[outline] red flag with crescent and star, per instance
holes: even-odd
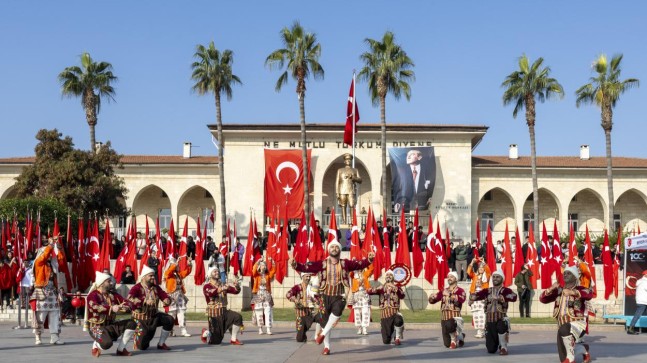
[[[266,213],[267,216],[278,218],[277,211],[273,206],[282,205],[287,201],[287,208],[288,218],[299,218],[304,207],[304,176],[301,150],[276,150],[264,149],[265,163],[265,181],[264,186]],[[311,165],[311,150],[307,150],[308,165]],[[311,174],[309,180],[312,181]],[[312,188],[308,189],[312,192]]]

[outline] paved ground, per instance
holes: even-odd
[[[204,323],[191,323],[188,330],[195,336],[188,338],[171,338],[166,342],[174,349],[169,352],[162,352],[155,349],[135,352],[133,357],[114,357],[115,346],[99,358],[101,362],[125,361],[132,362],[171,361],[184,363],[209,361],[224,362],[330,362],[334,361],[357,362],[399,362],[426,361],[440,359],[458,362],[467,359],[470,363],[487,362],[558,362],[555,344],[556,326],[513,326],[509,356],[501,357],[487,354],[483,340],[473,339],[474,331],[469,328],[465,347],[451,351],[442,347],[439,324],[410,325],[405,332],[405,339],[400,347],[382,344],[378,324],[373,324],[367,337],[355,336],[355,330],[344,324],[332,332],[332,356],[320,356],[323,347],[312,343],[295,343],[293,325],[281,323],[273,329],[275,334],[271,336],[260,335],[250,325],[241,338],[245,346],[231,346],[226,343],[220,346],[208,346],[200,342],[198,335]],[[3,362],[85,362],[94,360],[90,355],[90,337],[77,326],[65,326],[61,336],[67,343],[62,346],[35,346],[31,329],[14,330],[10,324],[0,324],[0,356]],[[593,329],[587,340],[591,345],[593,360],[599,362],[611,362],[620,359],[634,362],[647,361],[647,334],[636,336],[627,336],[621,326],[598,326]],[[50,340],[43,334],[45,344]],[[227,334],[225,341],[230,340]]]

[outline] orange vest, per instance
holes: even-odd
[[[177,279],[183,279],[191,273],[192,269],[192,265],[187,265],[187,269],[178,272],[176,277],[177,264],[172,264],[164,273],[164,278],[166,281],[166,290],[169,294],[174,292],[177,288]],[[182,292],[186,293],[184,285],[182,285]]]
[[[50,279],[53,272],[52,267],[47,263],[51,256],[53,248],[51,244],[43,248],[43,253],[34,260],[34,265],[33,269],[34,273],[34,287],[45,287]],[[62,261],[62,254],[59,249],[57,257],[57,261]],[[54,279],[55,286],[57,284],[56,279]]]
[[[261,281],[261,276],[258,272],[258,265],[261,260],[258,260],[254,265],[252,269],[252,278],[253,284],[252,289],[252,293],[257,293],[260,287]],[[268,292],[271,293],[271,282],[275,275],[276,271],[276,267],[273,263],[266,274],[266,283],[265,287]]]
[[[470,293],[473,293],[472,294],[476,292],[476,287],[477,279],[478,277],[477,272],[473,271],[472,266],[474,264],[470,264],[467,269],[467,273],[471,280]],[[484,273],[486,277],[486,281],[481,283],[481,289],[488,289],[489,287],[489,280],[491,275],[491,271],[487,265],[485,265],[484,268]]]
[[[364,289],[367,290],[370,288],[369,279],[373,272],[374,268],[373,264],[371,264],[361,272],[363,277],[364,285]],[[355,271],[354,271],[350,273],[350,276],[352,280],[352,288],[351,290],[353,293],[358,291],[359,289],[359,280],[354,277],[355,275]]]

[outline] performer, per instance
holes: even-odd
[[[252,279],[253,283],[252,290],[252,297],[251,304],[253,304],[253,323],[259,327],[259,335],[264,334],[263,327],[265,324],[268,335],[272,335],[271,329],[273,318],[273,307],[274,303],[271,293],[271,283],[274,278],[276,271],[276,263],[275,265],[270,257],[268,261],[272,264],[268,272],[267,263],[262,259],[258,260],[254,265],[252,271]]]
[[[373,273],[373,264],[361,271],[354,271],[349,274],[352,282],[350,300],[348,303],[353,309],[355,327],[358,327],[357,335],[368,335],[367,329],[370,323],[371,315],[371,301],[367,291],[370,287],[369,278]]]
[[[353,156],[349,153],[343,154],[343,157],[345,166],[337,170],[336,185],[336,193],[338,202],[341,208],[342,220],[342,224],[347,224],[349,221],[346,207],[349,206],[351,211],[355,206],[356,202],[355,193],[355,183],[363,183],[358,170],[358,169],[351,167]]]
[[[385,273],[385,283],[382,287],[376,288],[369,288],[367,291],[369,295],[379,295],[379,301],[381,312],[381,329],[382,339],[384,344],[390,344],[392,339],[393,333],[395,330],[395,345],[400,345],[403,338],[404,323],[402,315],[399,312],[400,304],[400,300],[404,298],[405,294],[401,287],[394,284],[394,272],[388,269]]]
[[[471,280],[470,294],[476,293],[484,289],[488,289],[491,272],[489,268],[483,259],[477,256],[467,268],[467,273]],[[485,322],[486,318],[485,313],[485,305],[483,301],[474,301],[470,306],[472,314],[472,324],[477,331],[475,338],[485,338]]]
[[[466,301],[466,295],[464,290],[458,286],[458,274],[452,270],[447,277],[448,287],[434,295],[429,297],[429,303],[434,304],[441,301],[441,311],[442,315],[441,322],[441,327],[444,346],[451,349],[464,346],[464,342],[465,334],[463,333],[464,323],[461,313],[462,304]]]
[[[502,271],[498,270],[492,274],[492,282],[493,286],[470,295],[470,303],[478,301],[485,301],[486,320],[486,347],[489,353],[494,354],[498,349],[500,355],[508,355],[509,329],[509,320],[507,316],[508,303],[517,301],[517,295],[509,288],[503,287],[504,275]]]
[[[226,331],[231,329],[231,337],[230,344],[235,345],[244,345],[237,338],[239,331],[242,335],[242,330],[244,329],[242,317],[240,314],[227,309],[227,294],[238,294],[241,290],[238,280],[235,278],[232,284],[225,284],[221,282],[221,276],[218,268],[215,266],[209,268],[207,272],[209,279],[203,286],[203,291],[207,304],[206,313],[208,317],[209,329],[203,329],[201,337],[202,341],[209,344],[221,344]]]
[[[172,257],[167,261],[164,271],[164,278],[167,292],[172,300],[168,311],[170,316],[172,316],[174,320],[177,318],[178,325],[180,329],[180,336],[185,337],[190,337],[191,335],[186,331],[185,315],[187,308],[188,299],[186,296],[186,291],[183,279],[191,273],[192,269],[192,260],[187,257],[187,268],[183,270],[179,270],[179,266],[176,259]],[[174,336],[173,329],[170,334]]]
[[[131,319],[116,321],[116,314],[120,312],[130,312],[130,303],[115,291],[113,280],[110,275],[96,271],[95,281],[90,292],[87,297],[86,310],[86,321],[88,324],[88,331],[91,337],[94,341],[91,352],[92,356],[99,357],[102,351],[106,350],[112,347],[113,343],[118,340],[116,356],[131,356],[132,354],[126,350],[126,346],[129,341],[134,335],[135,324]]]
[[[296,339],[297,342],[307,342],[307,332],[314,322],[319,330],[320,328],[320,324],[316,322],[316,318],[314,308],[315,297],[311,292],[312,290],[310,284],[312,274],[308,273],[301,273],[302,282],[292,287],[286,294],[286,299],[295,304],[295,311],[296,319],[295,323],[297,332]]]
[[[579,285],[580,274],[576,265],[565,268],[563,276],[565,285],[562,289],[557,281],[548,289],[543,292],[538,299],[545,304],[554,302],[553,316],[558,322],[557,347],[560,361],[563,363],[575,363],[575,344],[585,335],[586,325],[586,302],[593,298],[593,294],[591,290]],[[589,353],[586,351],[582,353],[584,362],[588,363],[591,358]]]
[[[341,245],[337,240],[329,243],[328,248],[329,255],[325,260],[302,264],[293,259],[291,261],[291,266],[298,272],[317,273],[320,281],[320,312],[323,312],[322,325],[325,325],[320,335],[316,337],[317,344],[325,343],[322,355],[330,355],[330,331],[340,318],[346,304],[344,295],[345,291],[349,288],[348,283],[349,279],[348,274],[350,271],[361,270],[369,266],[373,261],[375,255],[373,252],[369,253],[368,258],[360,261],[353,261],[346,259],[340,259]]]
[[[162,327],[157,349],[162,350],[172,350],[165,343],[173,328],[174,320],[170,315],[158,311],[158,304],[160,299],[166,307],[172,303],[171,298],[155,281],[156,271],[144,264],[139,278],[139,282],[130,289],[128,296],[128,300],[131,305],[133,319],[136,324],[134,347],[135,350],[147,350],[153,338],[157,327]]]
[[[48,322],[51,337],[50,344],[60,345],[64,344],[59,335],[61,331],[60,322],[60,302],[58,296],[58,284],[57,280],[58,268],[58,260],[63,261],[63,248],[58,239],[58,235],[47,240],[43,240],[43,246],[38,250],[33,264],[34,284],[34,290],[30,300],[34,314],[33,326],[35,335],[35,345],[41,345],[41,334],[46,321]]]

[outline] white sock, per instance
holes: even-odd
[[[340,318],[339,316],[334,316],[336,315],[331,314],[328,320],[326,325],[323,329],[322,334],[326,336],[328,335],[332,328]]]
[[[324,347],[330,349],[330,339],[329,335],[325,335],[324,340]]]
[[[507,343],[506,339],[507,337],[507,333],[505,334],[498,334],[499,340],[499,344],[503,350],[504,347],[507,351]]]
[[[566,351],[566,358],[571,362],[575,362],[574,347],[574,339],[572,335],[568,335],[568,336],[562,338],[563,343]]]
[[[395,338],[398,339],[402,339],[402,335],[403,327],[395,327]]]
[[[162,329],[161,332],[159,341],[158,345],[163,345],[167,339],[171,332],[172,331],[167,331]]]
[[[236,325],[233,325],[232,328],[231,341],[235,341],[237,340],[237,336],[240,330],[240,327]]]

